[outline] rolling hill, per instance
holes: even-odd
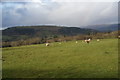
[[[23,39],[21,40],[23,40],[36,37],[43,38],[51,37],[54,38],[60,36],[73,36],[83,34],[87,34],[101,32],[111,32],[118,31],[119,29],[119,24],[100,24],[102,25],[98,25],[82,26],[86,28],[74,27],[59,26],[51,25],[44,25],[28,26],[20,26],[12,27],[2,30],[2,40],[5,41],[15,41]]]
[[[44,26],[40,25],[42,26],[21,26],[8,28],[4,30],[2,30],[3,37],[3,41],[13,41],[23,39],[27,39],[33,37],[31,38],[36,37],[44,38],[46,37],[50,37],[65,36],[72,36],[82,34],[87,34],[99,32],[97,30],[89,29],[75,27],[71,27],[57,26],[50,26],[42,25]]]
[[[91,29],[97,30],[102,32],[106,32],[117,31],[119,28],[120,30],[119,25],[120,24],[103,24],[99,25],[94,25],[86,26],[84,27],[89,27]]]

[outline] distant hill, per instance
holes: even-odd
[[[91,29],[80,28],[76,27],[71,27],[57,26],[50,26],[43,25],[39,26],[20,26],[8,28],[4,30],[2,30],[2,36],[3,34],[2,38],[3,36],[3,41],[13,41],[23,39],[25,39],[37,37],[43,38],[50,37],[65,36],[72,36],[82,34],[87,34],[99,32],[99,31]]]
[[[94,29],[102,32],[106,32],[117,31],[118,29],[118,24],[101,24],[103,25],[98,25],[86,26],[87,27],[91,28],[89,29]]]

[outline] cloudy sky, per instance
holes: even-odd
[[[26,25],[44,25],[42,24],[49,25],[61,25],[75,27],[73,26],[77,27],[91,25],[102,24],[106,24],[117,23],[118,21],[118,1],[120,0],[75,0],[38,0],[2,0],[2,3],[0,3],[0,15],[2,16],[2,20],[1,18],[0,22],[2,22],[2,28],[10,27],[15,26],[21,25],[19,26]]]

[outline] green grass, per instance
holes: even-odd
[[[46,47],[45,44],[32,45],[17,47],[3,48],[3,53],[2,53],[4,61],[3,62],[3,78],[117,78],[118,76],[118,40],[116,39],[104,39],[99,42],[95,41],[97,40],[91,40],[93,41],[89,44],[83,42],[80,40],[77,45],[75,42],[75,41],[66,42],[62,42],[62,44],[57,43],[51,43],[50,46]]]

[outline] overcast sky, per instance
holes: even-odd
[[[3,9],[0,11],[0,15],[2,16],[2,28],[9,27],[20,25],[62,25],[74,27],[78,27],[90,25],[102,24],[106,24],[117,23],[118,21],[118,1],[120,0],[91,0],[91,2],[87,0],[50,0],[17,0],[17,2],[14,1],[16,0],[3,0],[2,4],[0,4],[0,9]],[[1,23],[1,19],[0,21]]]

